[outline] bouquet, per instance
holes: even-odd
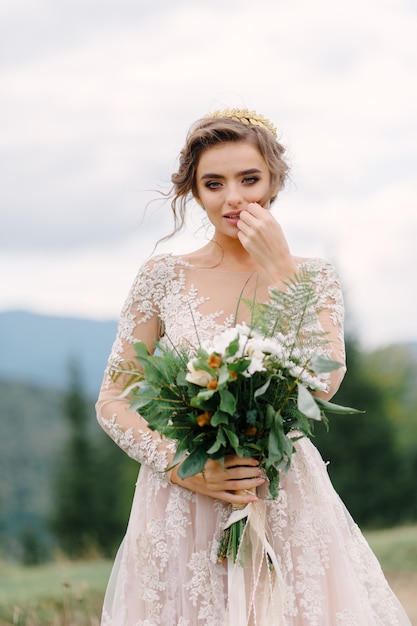
[[[269,481],[269,491],[272,499],[278,496],[280,472],[288,470],[294,450],[294,442],[301,437],[312,435],[312,423],[326,420],[325,411],[352,413],[358,411],[327,402],[312,393],[326,389],[326,375],[340,366],[325,353],[326,339],[318,321],[318,298],[314,291],[311,274],[305,270],[289,283],[285,292],[272,289],[270,302],[265,304],[245,301],[251,310],[251,324],[236,324],[194,349],[187,346],[175,346],[159,343],[155,354],[150,354],[142,342],[135,343],[137,363],[124,363],[113,372],[113,378],[127,374],[124,395],[130,396],[132,407],[145,418],[150,428],[159,432],[162,436],[176,441],[177,445],[172,467],[179,464],[178,475],[183,479],[203,471],[207,458],[222,460],[229,454],[257,458]],[[218,554],[219,560],[229,557],[236,563],[246,523],[246,514],[229,525],[223,533]]]

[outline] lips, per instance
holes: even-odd
[[[240,210],[239,212],[233,213],[229,213],[224,215],[223,217],[227,219],[234,220],[238,220],[240,217]]]

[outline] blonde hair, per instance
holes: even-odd
[[[191,128],[187,136],[185,145],[180,153],[178,171],[172,174],[171,207],[174,218],[174,230],[168,237],[173,236],[184,227],[187,203],[192,197],[196,197],[196,173],[200,158],[204,151],[218,144],[230,142],[249,142],[255,145],[265,160],[271,176],[271,189],[278,189],[270,201],[274,201],[279,190],[284,184],[288,174],[288,166],[283,157],[285,149],[277,140],[275,134],[268,128],[262,124],[253,125],[245,119],[245,123],[234,117],[221,117],[217,113],[213,116],[207,116],[197,121]]]

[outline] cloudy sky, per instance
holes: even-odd
[[[417,299],[415,295],[417,259],[417,123],[417,4],[415,0],[215,0],[109,0],[0,0],[0,269],[0,310],[23,309],[37,312],[102,319],[116,318],[138,267],[152,251],[154,242],[172,228],[168,205],[158,200],[158,190],[166,190],[188,127],[206,112],[226,106],[254,108],[274,121],[287,148],[292,171],[291,180],[279,198],[274,211],[283,226],[294,254],[324,256],[336,264],[342,279],[349,313],[364,343],[371,346],[417,338]],[[202,244],[205,232],[198,228],[202,216],[195,211],[185,234],[158,249],[189,250]]]

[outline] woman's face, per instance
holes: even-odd
[[[277,190],[272,188],[270,172],[264,159],[256,146],[250,142],[240,141],[219,144],[205,150],[200,157],[196,173],[196,199],[204,208],[217,233],[221,233],[233,237],[237,237],[237,224],[240,212],[245,209],[249,203],[256,202],[268,210],[270,203],[270,198],[276,194]]]

